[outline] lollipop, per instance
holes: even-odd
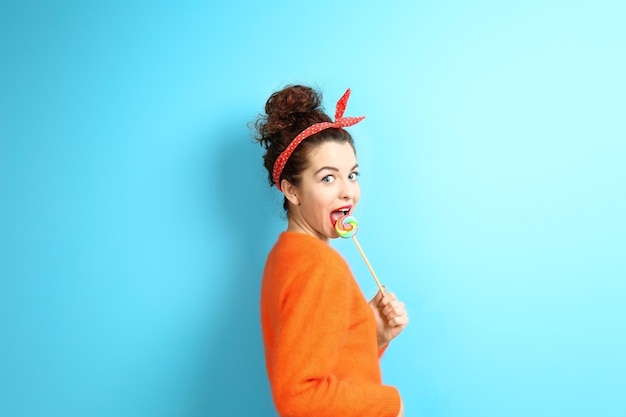
[[[353,237],[356,233],[358,229],[358,221],[354,216],[346,215],[337,220],[335,224],[335,229],[340,237],[345,238]]]
[[[375,281],[382,295],[386,293],[384,288],[381,284],[358,241],[356,237],[356,233],[358,229],[358,221],[354,216],[346,215],[337,220],[335,224],[335,229],[338,235],[343,238],[352,238],[355,244],[367,266]]]

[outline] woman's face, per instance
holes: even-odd
[[[292,195],[288,190],[286,194],[291,203],[288,230],[305,233],[325,241],[329,239],[338,237],[334,227],[338,218],[353,211],[360,198],[360,187],[358,181],[358,166],[355,153],[350,143],[324,142],[309,153],[308,168],[301,173],[301,181],[297,187],[293,187]]]

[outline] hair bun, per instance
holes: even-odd
[[[267,117],[267,133],[274,134],[286,129],[289,131],[296,130],[302,130],[310,124],[309,120],[314,119],[319,119],[320,115],[323,111],[321,107],[322,98],[321,95],[311,88],[306,86],[298,85],[292,85],[272,94],[266,103],[265,110]]]

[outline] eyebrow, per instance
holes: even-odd
[[[314,174],[315,175],[319,174],[320,172],[324,170],[328,170],[336,172],[340,171],[339,170],[338,168],[329,166],[324,166],[316,171]],[[353,171],[359,167],[358,163],[357,163],[349,170],[352,171]]]

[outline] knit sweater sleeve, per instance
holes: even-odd
[[[281,417],[315,416],[320,417],[352,416],[367,417],[396,417],[400,406],[400,396],[395,388],[377,383],[342,377],[332,374],[338,358],[338,346],[344,345],[348,336],[350,303],[352,287],[337,262],[327,261],[328,253],[323,252],[300,257],[280,271],[285,278],[276,299],[274,326],[275,334],[272,349],[274,356],[268,366],[275,403]]]

